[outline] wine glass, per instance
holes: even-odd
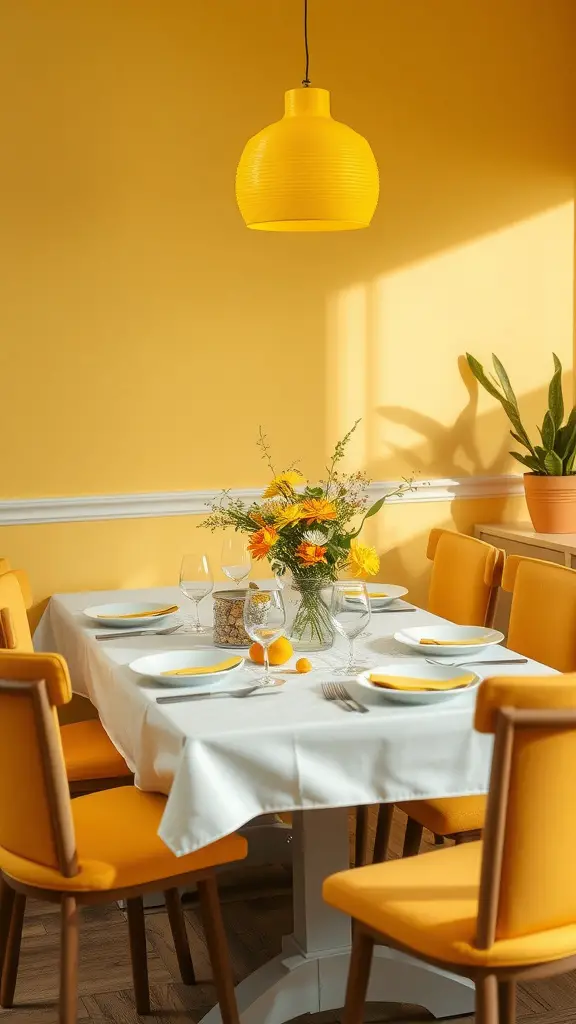
[[[180,571],[179,586],[184,595],[193,602],[195,610],[195,620],[192,624],[191,631],[198,634],[202,634],[208,631],[200,624],[199,611],[199,605],[202,599],[212,592],[214,583],[211,566],[207,555],[202,553],[191,553],[183,555]]]
[[[349,641],[349,654],[348,663],[342,668],[334,670],[339,674],[353,675],[365,668],[363,664],[355,663],[354,656],[354,640],[361,635],[370,622],[371,614],[370,602],[366,586],[363,582],[353,581],[338,581],[333,584],[330,612],[336,630]]]
[[[270,676],[269,655],[268,650],[270,645],[283,634],[286,622],[286,613],[282,593],[278,590],[263,591],[250,590],[246,596],[244,604],[244,627],[249,636],[263,647],[264,653],[264,675],[261,681],[262,685],[274,683],[274,679]]]
[[[248,540],[243,534],[235,532],[224,538],[222,546],[221,567],[224,574],[238,586],[248,577],[251,569],[251,560],[248,548]]]

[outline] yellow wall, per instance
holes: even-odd
[[[492,402],[461,377],[457,357],[468,348],[484,359],[494,347],[509,367],[530,419],[541,411],[554,348],[571,368],[576,9],[572,0],[318,0],[311,4],[312,83],[331,88],[333,113],[369,138],[380,166],[382,188],[379,209],[369,231],[327,237],[251,233],[243,227],[233,199],[235,165],[246,138],[281,114],[283,92],[302,78],[301,0],[193,3],[188,0],[5,0],[0,41],[0,225],[0,425],[5,439],[0,474],[0,498],[252,486],[265,479],[254,443],[260,422],[272,437],[280,464],[302,454],[306,471],[319,472],[327,450],[356,415],[364,416],[353,454],[377,480],[414,472],[430,477],[509,472],[505,420]],[[29,567],[40,598],[56,590],[174,580],[181,551],[197,542],[196,519],[180,519],[2,528],[0,552]],[[424,537],[431,524],[476,521],[525,515],[522,501],[395,506],[380,519],[375,536],[386,558],[383,572],[412,581],[418,597],[424,590]]]

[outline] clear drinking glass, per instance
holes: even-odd
[[[211,566],[207,555],[202,553],[191,553],[183,556],[180,571],[179,586],[185,596],[192,601],[196,612],[195,620],[192,624],[191,631],[200,634],[207,632],[206,628],[201,625],[199,615],[199,605],[202,599],[212,592],[214,583]]]
[[[238,586],[248,577],[251,569],[251,560],[247,538],[241,533],[235,532],[224,537],[222,546],[221,567],[224,574]]]
[[[333,584],[330,612],[336,631],[349,640],[349,654],[348,663],[343,667],[334,671],[339,674],[354,675],[367,666],[354,661],[354,640],[360,636],[370,622],[371,614],[370,603],[366,585],[357,581],[340,581]]]
[[[286,613],[282,593],[278,590],[262,591],[250,590],[247,595],[244,604],[244,627],[248,635],[256,642],[260,643],[264,651],[264,675],[260,682],[264,685],[275,682],[270,674],[268,647],[283,634],[286,623]]]

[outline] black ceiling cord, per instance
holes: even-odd
[[[302,81],[301,85],[305,88],[310,87],[309,70],[309,56],[308,33],[308,0],[304,0],[304,35],[305,57],[305,77]]]

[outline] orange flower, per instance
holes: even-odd
[[[250,541],[248,545],[248,549],[255,559],[259,560],[265,558],[273,546],[277,543],[279,536],[277,530],[273,527],[265,527],[250,536]]]
[[[298,547],[295,552],[296,557],[301,561],[303,565],[310,566],[326,561],[325,557],[326,547],[317,545],[303,541]]]
[[[333,503],[323,498],[318,499],[306,499],[301,503],[302,511],[302,516],[309,525],[315,522],[332,521],[337,519],[337,511]]]

